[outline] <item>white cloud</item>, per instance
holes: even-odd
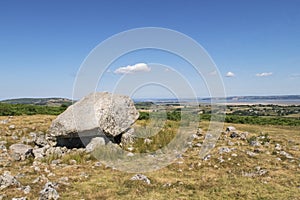
[[[130,74],[138,72],[149,72],[151,69],[147,64],[143,63],[136,63],[138,64],[130,65],[129,65],[125,67],[121,67],[115,70],[114,73],[119,74]]]
[[[257,73],[256,76],[259,77],[265,77],[273,75],[273,73],[271,72],[266,72],[262,73]]]
[[[235,77],[235,74],[232,72],[227,72],[225,76],[228,77]]]

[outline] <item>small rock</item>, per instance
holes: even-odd
[[[211,157],[211,155],[210,154],[206,155],[203,159],[205,161],[209,160]]]
[[[52,165],[56,165],[61,163],[61,160],[59,159],[55,160],[52,160],[51,163]]]
[[[258,141],[254,140],[252,140],[251,142],[250,140],[250,145],[253,146],[260,146],[260,143]]]
[[[7,119],[5,120],[0,120],[0,124],[5,124],[9,123],[9,120]]]
[[[133,157],[134,155],[134,153],[130,152],[126,155],[129,157]]]
[[[148,178],[147,176],[141,174],[137,174],[133,176],[130,180],[137,180],[142,181],[148,184],[151,184],[151,182]]]
[[[203,133],[201,128],[198,128],[197,131],[196,135],[197,133],[197,136],[203,136]]]
[[[104,146],[105,144],[105,139],[102,137],[94,137],[96,138],[92,138],[92,139],[86,147],[86,152],[88,153],[92,152],[99,146]]]
[[[282,151],[281,150],[280,155],[284,156],[289,159],[293,159],[293,156],[292,156],[288,153],[284,151]]]
[[[24,187],[23,190],[24,194],[29,194],[31,190],[31,187],[28,185]]]
[[[238,133],[234,132],[233,131],[230,135],[230,138],[239,138],[240,136]]]
[[[236,128],[232,126],[228,126],[226,129],[226,132],[229,132],[236,131]]]
[[[201,143],[197,143],[193,146],[197,147],[201,147],[203,145]]]
[[[275,150],[279,151],[283,150],[282,149],[281,145],[277,143],[276,145],[275,143]]]
[[[231,152],[231,149],[227,147],[222,147],[220,148],[219,149],[219,154],[227,153]]]
[[[30,145],[20,144],[14,144],[9,147],[9,148],[12,159],[17,161],[21,160],[25,160],[27,158],[31,156],[33,156],[33,149]]]
[[[47,182],[49,183],[46,183],[43,190],[41,190],[39,194],[40,194],[39,199],[40,200],[57,200],[59,197],[59,195],[55,188],[55,185],[51,182]]]
[[[71,159],[70,161],[69,159],[69,164],[72,165],[76,165],[77,163],[77,161],[73,159]]]
[[[233,157],[237,157],[238,155],[234,153],[230,155]]]
[[[220,163],[221,163],[225,161],[221,155],[218,159]]]
[[[33,149],[33,153],[34,157],[36,160],[44,158],[46,149],[44,148],[35,148],[37,149]]]
[[[40,133],[40,135],[39,133],[37,137],[36,135],[36,138],[34,142],[37,146],[41,147],[45,147],[45,146],[49,145],[47,139],[46,141],[45,135]]]
[[[244,132],[240,134],[240,139],[243,140],[247,140],[247,138],[249,134],[248,132]]]
[[[25,197],[20,197],[16,198],[17,197],[11,199],[14,200],[27,200],[27,198]]]
[[[248,151],[245,153],[251,157],[253,157],[257,155],[256,153],[249,151]]]
[[[71,184],[68,183],[69,179],[68,177],[63,177],[59,178],[59,179],[58,183],[64,185],[68,186]]]
[[[13,186],[21,186],[20,182],[13,176],[11,174],[9,171],[5,171],[0,177],[0,190],[2,190],[8,187]]]
[[[11,125],[7,128],[9,128],[9,130],[14,130],[16,128],[15,125]]]
[[[40,180],[40,176],[38,177],[31,182],[34,184],[35,184],[39,182]]]
[[[148,145],[152,143],[152,140],[148,138],[145,138],[144,140],[144,144],[148,144]]]
[[[192,137],[194,139],[200,139],[200,138],[197,134],[193,134]]]

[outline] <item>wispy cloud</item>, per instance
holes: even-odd
[[[228,77],[235,77],[235,74],[232,72],[227,72],[225,76]]]
[[[256,76],[259,77],[265,77],[273,75],[273,73],[271,72],[265,72],[261,73],[257,73]]]
[[[300,74],[291,74],[290,77],[293,78],[300,78]]]
[[[151,71],[151,69],[147,64],[143,63],[136,63],[138,64],[130,65],[129,65],[125,67],[121,67],[115,70],[114,73],[119,74],[130,74],[138,72],[147,72]]]
[[[217,75],[217,71],[215,69],[213,72],[212,70],[209,74],[209,75],[213,76]]]

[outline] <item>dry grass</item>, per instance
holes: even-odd
[[[58,191],[62,199],[179,199],[299,199],[300,187],[300,134],[299,127],[269,126],[262,126],[238,124],[225,124],[225,126],[232,125],[242,132],[249,132],[250,136],[258,137],[262,134],[268,133],[270,140],[269,144],[256,147],[250,146],[247,141],[236,139],[229,139],[234,144],[228,145],[228,135],[222,135],[216,146],[211,152],[211,159],[205,161],[200,159],[198,155],[200,147],[194,146],[172,164],[157,171],[144,173],[151,181],[151,185],[138,181],[129,180],[134,174],[118,171],[106,166],[95,166],[98,161],[87,155],[77,154],[67,155],[61,159],[63,164],[71,160],[76,160],[78,164],[68,165],[51,165],[46,162],[42,163],[39,172],[34,171],[31,160],[20,162],[12,162],[10,166],[0,168],[0,173],[8,169],[13,175],[24,174],[19,180],[22,184],[31,186],[32,191],[27,195],[13,187],[0,191],[0,195],[6,193],[8,199],[15,197],[26,196],[30,199],[36,199],[46,180],[33,184],[32,181],[39,176],[46,176],[50,181],[59,182],[60,177],[69,177],[68,184],[60,184]],[[20,116],[14,117],[8,125],[0,125],[1,135],[1,140],[5,140],[10,144],[17,141],[11,139],[12,132],[18,132],[20,137],[27,134],[31,131],[46,131],[55,116]],[[295,159],[288,159],[281,155],[276,155],[274,148],[276,143],[280,144],[285,151],[292,155]],[[251,177],[242,176],[246,173],[255,173],[258,166],[268,172],[264,175]],[[219,154],[219,147],[227,147],[237,149],[229,153]],[[200,126],[205,132],[208,126],[208,122],[201,122]],[[246,154],[247,151],[257,152],[253,158]],[[7,130],[10,124],[16,125],[16,130]],[[193,144],[203,142],[203,137],[194,141]],[[54,174],[54,176],[48,176],[47,170]],[[219,161],[221,155],[224,162]],[[238,155],[232,157],[232,152]],[[7,117],[0,117],[1,121]]]

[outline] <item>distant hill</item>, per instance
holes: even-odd
[[[64,105],[68,106],[72,104],[72,100],[65,98],[20,98],[16,99],[11,99],[0,101],[0,103],[15,104],[21,104],[36,105],[53,106],[60,106]]]

